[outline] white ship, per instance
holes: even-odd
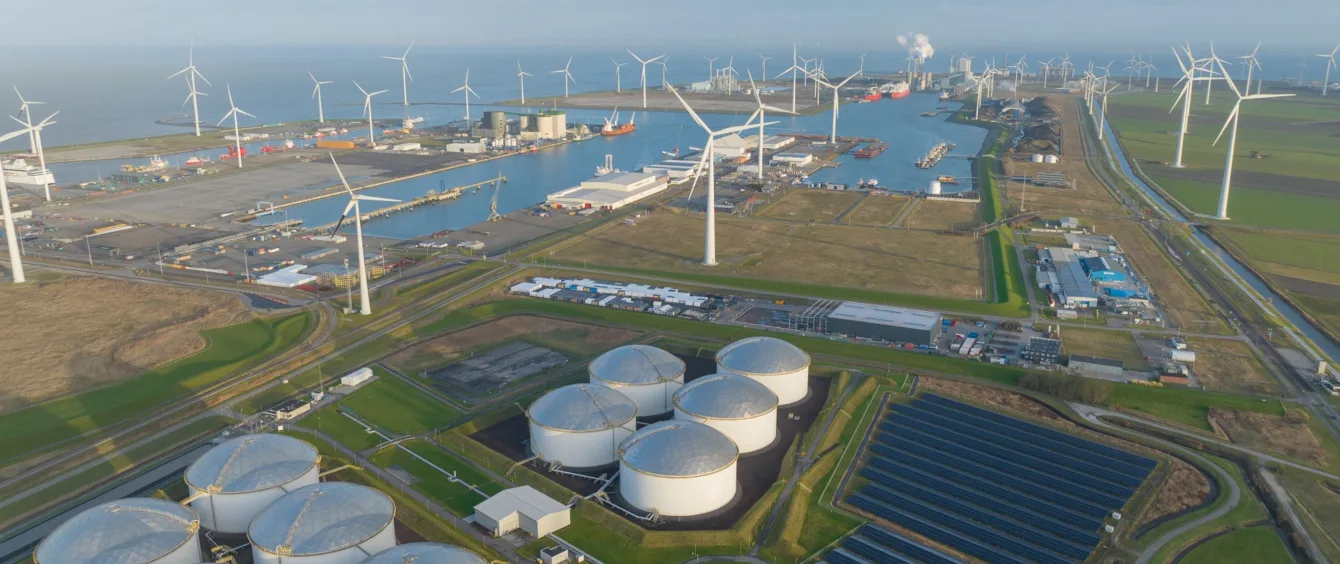
[[[54,185],[55,181],[51,171],[28,163],[25,159],[17,158],[10,160],[0,161],[0,165],[7,183],[35,186]]]

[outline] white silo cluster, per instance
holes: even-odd
[[[683,420],[672,420],[653,424],[643,428],[623,442],[619,448],[620,472],[620,493],[628,502],[638,508],[670,517],[693,516],[705,514],[726,506],[736,497],[738,487],[736,474],[739,450],[735,443],[719,431],[701,423]]]
[[[717,372],[738,374],[755,380],[764,385],[776,395],[781,405],[790,405],[801,401],[808,396],[808,379],[811,360],[809,355],[791,343],[776,338],[760,336],[739,340],[723,348],[716,356]]]
[[[614,464],[617,459],[616,450],[621,442],[634,432],[638,407],[632,399],[611,388],[589,384],[574,384],[552,390],[531,404],[526,413],[529,422],[532,452],[543,460],[570,468],[592,468]]]
[[[485,560],[473,552],[456,546],[444,544],[422,542],[406,544],[382,551],[362,562],[362,564],[489,564]]]
[[[77,564],[109,562],[147,564],[198,564],[201,560],[199,536],[200,519],[192,509],[173,502],[147,498],[129,498],[96,506],[82,512],[59,526],[38,545],[33,555],[34,564]]]
[[[684,383],[685,363],[674,355],[659,348],[645,345],[627,345],[610,350],[596,358],[589,366],[590,382],[616,390],[633,400],[637,405],[639,416],[645,417],[663,414],[672,410],[672,396]]]
[[[394,524],[395,506],[387,495],[375,489],[359,485],[340,482],[325,482],[304,487],[289,493],[273,502],[251,521],[246,535],[252,546],[253,561],[258,564],[359,564],[370,556],[395,546]]]
[[[233,438],[217,445],[192,464],[183,476],[192,498],[191,505],[199,515],[202,527],[219,532],[237,534],[245,533],[251,520],[272,502],[289,492],[318,482],[320,457],[316,448],[302,440],[278,434],[258,434]]]
[[[705,376],[692,381],[674,395],[675,419],[702,423],[719,431],[736,444],[742,455],[764,449],[776,441],[778,432],[777,423],[778,398],[770,389],[751,378],[730,373]]]

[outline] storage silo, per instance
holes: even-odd
[[[572,384],[551,391],[532,403],[526,413],[529,423],[532,452],[543,460],[570,468],[593,468],[611,465],[617,461],[616,451],[621,442],[636,430],[637,405],[632,399],[613,389],[604,386],[588,384]]]
[[[170,501],[146,498],[129,498],[99,505],[84,511],[63,523],[39,543],[33,555],[34,564],[71,564],[123,562],[141,564],[197,564],[202,560],[198,532],[200,524],[197,515],[192,509]]]
[[[1037,154],[1033,154],[1031,159],[1033,163],[1044,163],[1044,155],[1039,153]]]
[[[938,180],[932,180],[929,185],[928,194],[931,195],[938,195],[942,194],[942,183]]]
[[[391,499],[380,491],[361,485],[339,482],[326,482],[300,488],[277,499],[251,521],[247,535],[252,547],[253,561],[258,564],[358,564],[370,556],[395,546],[394,523],[395,507]]]
[[[319,455],[316,448],[302,440],[278,434],[257,434],[233,438],[216,446],[194,462],[185,472],[184,478],[193,499],[190,504],[198,512],[202,527],[210,530],[236,534],[245,533],[251,520],[273,501],[296,489],[319,482]]]
[[[727,346],[716,354],[717,373],[734,373],[752,378],[770,389],[777,397],[780,405],[789,405],[803,400],[808,394],[808,377],[811,360],[808,354],[790,343],[773,337],[760,336],[739,340]]]
[[[638,407],[638,415],[644,417],[664,414],[672,409],[672,396],[684,383],[685,363],[671,353],[655,347],[644,345],[627,345],[610,350],[596,358],[589,366],[590,382],[614,389],[634,400]]]
[[[469,550],[457,546],[435,543],[421,542],[402,545],[382,551],[366,560],[361,564],[488,564],[486,560]]]
[[[721,432],[736,444],[741,454],[751,453],[767,447],[776,441],[778,432],[777,423],[778,400],[776,395],[764,385],[751,378],[731,373],[705,376],[694,380],[682,388],[674,396],[675,420],[689,420],[705,424]]]
[[[686,517],[706,514],[728,505],[738,495],[737,468],[739,450],[735,443],[719,431],[701,423],[683,420],[671,420],[653,424],[639,430],[619,446],[620,472],[620,493],[627,502],[642,510],[670,517]]]

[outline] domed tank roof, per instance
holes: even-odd
[[[777,408],[779,403],[777,396],[764,385],[748,377],[730,373],[719,373],[698,378],[689,383],[675,393],[673,399],[675,407],[687,413],[705,418],[722,419],[741,419],[754,417],[765,414]]]
[[[39,544],[35,552],[35,562],[47,564],[87,563],[140,563],[153,561],[174,551],[193,538],[199,529],[198,516],[191,508],[169,501],[146,498],[129,498],[96,506],[80,513],[59,526]]]
[[[682,360],[670,353],[659,348],[645,345],[626,345],[605,352],[589,364],[589,372],[592,377],[609,383],[628,385],[649,385],[675,380],[682,377],[685,372],[685,364]]]
[[[252,520],[248,529],[248,539],[260,550],[276,553],[281,545],[287,545],[289,556],[313,555],[336,551],[358,544],[369,539],[393,523],[395,509],[392,500],[382,492],[360,485],[338,482],[325,482],[299,488],[277,499]]]
[[[791,343],[773,337],[757,336],[740,340],[730,344],[717,353],[716,362],[727,369],[741,373],[763,375],[789,373],[809,367],[811,360],[809,355]]]
[[[661,476],[686,478],[714,473],[728,466],[738,458],[739,450],[735,443],[719,431],[702,423],[680,420],[671,420],[652,424],[637,431],[622,442],[618,450],[619,457],[629,467],[642,473]]]
[[[599,431],[621,426],[637,416],[637,406],[635,402],[623,394],[605,386],[586,384],[573,384],[552,390],[531,404],[527,411],[527,417],[533,422],[544,427],[564,431],[586,432]]]
[[[263,490],[291,482],[305,474],[318,464],[319,456],[316,448],[302,440],[278,434],[255,434],[230,439],[214,447],[191,465],[185,473],[185,481],[190,486],[213,493],[243,493]]]
[[[366,560],[361,564],[487,564],[487,561],[473,552],[456,546],[436,543],[421,542],[402,545],[382,551]]]

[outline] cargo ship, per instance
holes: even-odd
[[[917,168],[927,169],[931,168],[938,164],[941,159],[956,146],[952,143],[946,142],[941,142],[935,146],[922,158],[916,161]]]
[[[959,180],[956,177],[947,175],[941,175],[937,177],[937,181],[943,184],[947,184],[954,185],[960,184]]]
[[[948,102],[950,99],[950,93],[947,91],[941,91],[938,98],[940,102]]]
[[[11,160],[0,162],[0,167],[7,182],[33,186],[39,186],[55,184],[54,177],[50,170],[29,164],[22,158],[16,158]]]
[[[905,80],[897,83],[887,84],[883,87],[881,87],[881,91],[886,94],[889,99],[899,99],[908,96],[910,93],[910,85]]]
[[[862,96],[859,98],[865,101],[876,101],[882,98],[883,94],[876,88],[871,88]]]
[[[229,146],[226,154],[220,156],[221,160],[235,159],[239,157],[239,151],[237,146]],[[246,147],[240,147],[240,155],[245,157],[248,153]]]
[[[601,135],[606,136],[616,136],[626,134],[635,131],[636,127],[634,122],[635,118],[635,113],[627,124],[618,124],[618,114],[616,113],[612,122],[609,118],[605,118],[605,123],[601,130]]]
[[[854,153],[854,157],[867,159],[872,158],[880,154],[888,148],[888,143],[872,143],[867,145]]]

